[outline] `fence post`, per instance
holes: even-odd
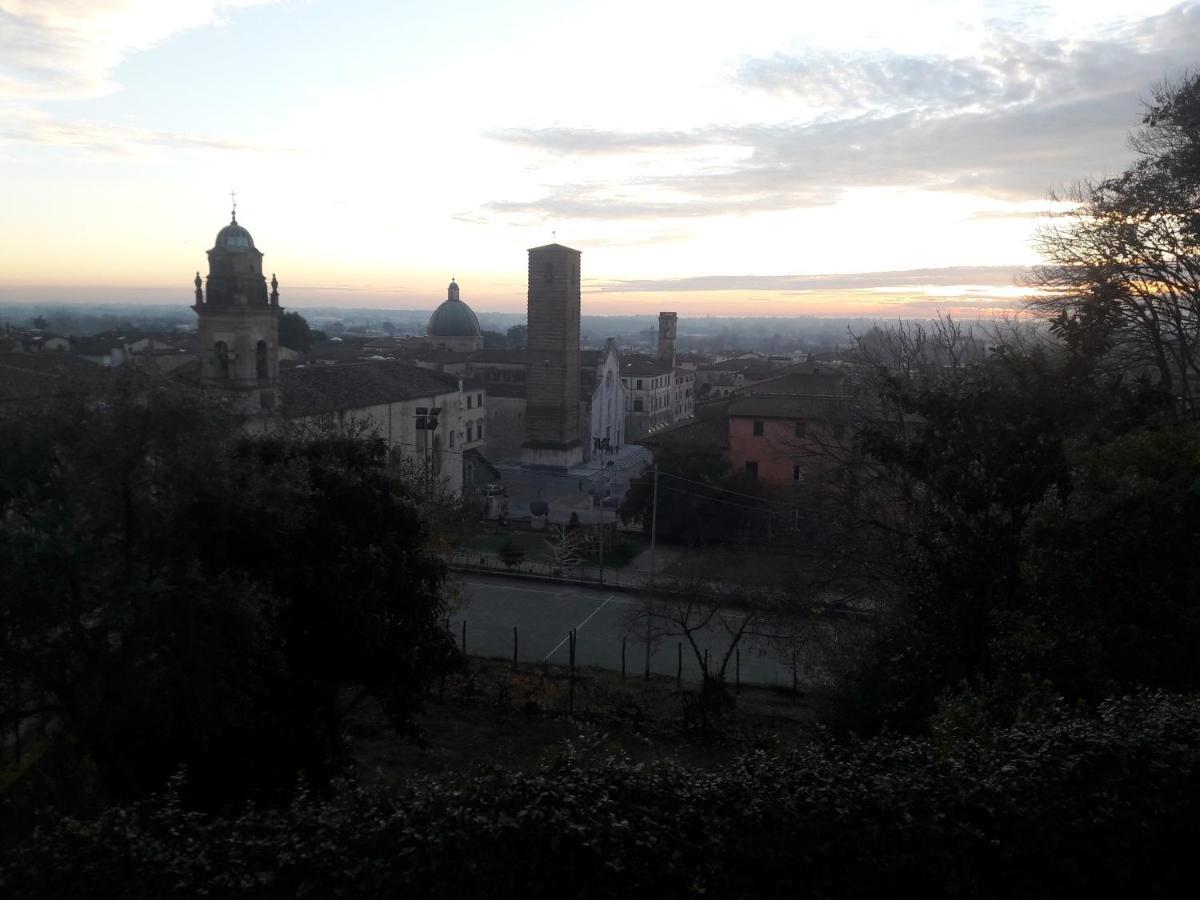
[[[677,646],[677,688],[681,687],[682,665],[682,643],[678,641]]]
[[[22,722],[22,717],[21,712],[22,702],[20,690],[20,680],[17,676],[13,682],[13,696],[15,717],[14,720],[14,745],[15,761],[19,766],[22,756],[21,728]]]
[[[462,651],[464,655],[466,654],[467,644],[466,633],[467,635],[467,622],[465,618],[463,619],[461,627],[461,639]]]
[[[735,694],[740,693],[740,647],[735,652]]]
[[[515,624],[513,627],[513,662],[512,667],[514,672],[517,671],[518,665],[518,628]]]
[[[576,658],[576,632],[573,628],[569,634],[569,715],[573,719],[574,711],[575,664]]]
[[[621,652],[621,674],[622,680],[625,680],[626,674],[626,642],[627,638],[623,635],[622,639]]]

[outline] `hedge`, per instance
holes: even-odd
[[[290,897],[605,897],[652,894],[657,897],[866,897],[870,896],[1063,897],[1087,892],[1172,895],[1189,884],[1200,804],[1200,699],[1153,694],[1107,702],[1096,715],[1011,728],[980,740],[941,746],[924,740],[885,738],[849,745],[826,742],[782,754],[753,753],[720,768],[702,769],[675,763],[637,764],[620,757],[583,764],[574,753],[528,773],[481,771],[453,779],[417,778],[400,791],[345,790],[329,800],[301,796],[286,810],[247,809],[235,817],[212,818],[180,808],[175,790],[135,806],[116,808],[89,822],[66,820],[12,850],[0,870],[0,893],[7,897],[285,896]]]

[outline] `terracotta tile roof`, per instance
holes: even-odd
[[[620,375],[624,376],[643,377],[651,377],[669,374],[674,370],[671,364],[655,357],[631,354],[621,357]]]
[[[525,399],[527,395],[526,387],[525,383],[492,382],[487,383],[487,391],[488,397]]]
[[[760,395],[735,395],[730,400],[728,415],[732,417],[805,419],[825,419],[844,418],[850,414],[853,399],[847,395],[833,395],[829,396],[764,394]]]
[[[651,448],[662,446],[702,447],[723,450],[728,449],[728,436],[727,413],[730,401],[720,400],[696,405],[694,416],[644,436],[632,443]]]
[[[103,375],[104,370],[93,363],[79,357],[65,354],[46,354],[6,353],[0,355],[0,402],[28,401],[51,397],[93,383],[96,378]]]
[[[341,361],[357,361],[369,352],[365,349],[370,341],[362,339],[346,337],[348,338],[330,339],[314,343],[306,353],[305,357],[311,360],[319,359]]]
[[[849,396],[852,392],[852,387],[847,384],[845,372],[811,364],[803,364],[787,371],[762,380],[738,390],[737,394],[741,396],[762,394],[779,395],[831,396]]]
[[[311,366],[291,368],[280,372],[280,382],[283,398],[283,412],[286,418],[296,418],[347,409],[354,409],[454,392],[458,391],[458,377],[398,362],[381,361],[332,366]]]
[[[527,357],[527,351],[523,349],[481,349],[463,356],[472,363],[481,364],[498,364],[525,365]]]

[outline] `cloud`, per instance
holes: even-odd
[[[1016,286],[1029,269],[1021,266],[960,266],[893,271],[837,274],[756,276],[752,275],[716,275],[669,279],[623,280],[598,285],[595,289],[601,292],[614,293],[740,291],[757,290],[783,292],[871,290],[917,287],[935,288],[944,287],[966,288],[975,286],[1006,288]]]
[[[609,219],[678,218],[809,207],[834,202],[845,189],[879,187],[958,191],[1016,201],[1044,198],[1049,190],[1084,177],[1109,175],[1128,164],[1125,135],[1138,122],[1142,99],[1154,83],[1195,63],[1195,37],[1200,31],[1200,2],[1189,0],[1166,12],[1087,39],[1039,39],[996,25],[982,55],[970,58],[889,54],[780,54],[744,62],[736,76],[737,84],[754,93],[766,92],[808,110],[808,118],[734,126],[702,125],[690,130],[633,132],[570,128],[510,129],[490,133],[495,140],[569,159],[574,164],[572,184],[547,184],[539,197],[495,200],[487,209],[533,217]],[[639,153],[637,172],[614,182],[610,170],[586,177],[595,160]]]
[[[175,33],[220,22],[223,14],[230,9],[278,0],[42,0],[6,0],[0,11],[0,141],[71,147],[114,155],[128,155],[152,149],[278,150],[214,136],[158,131],[50,117],[37,106],[47,101],[98,97],[120,89],[112,73],[128,55],[151,48]]]
[[[713,142],[713,138],[700,133],[678,132],[657,132],[635,133],[607,132],[598,130],[553,127],[540,129],[520,128],[496,129],[484,135],[512,145],[529,147],[561,154],[604,154],[655,151],[702,146]]]
[[[7,0],[0,12],[0,99],[39,100],[96,97],[118,89],[111,73],[127,55],[150,48],[176,33],[220,21],[221,15],[227,10],[276,0],[64,0]]]
[[[977,59],[944,59],[881,53],[857,57],[841,57],[826,53],[815,53],[802,56],[780,53],[768,58],[748,60],[739,71],[739,80],[747,86],[783,95],[798,96],[821,105],[845,108],[959,106],[988,103],[1004,98],[1010,102],[1028,99],[1033,87],[1028,74],[1018,68],[1014,74],[991,62]]]
[[[702,186],[688,178],[663,177],[631,180],[632,193],[616,192],[607,184],[563,186],[539,198],[526,201],[495,201],[485,204],[485,209],[495,213],[525,214],[537,217],[583,219],[682,219],[786,209],[832,202],[836,197],[836,192],[814,187],[781,191],[780,186],[757,188],[747,180],[739,184],[736,179],[723,186],[712,177]],[[677,199],[655,199],[650,192],[671,191]],[[644,185],[644,193],[635,189]]]
[[[261,145],[213,136],[108,125],[85,121],[57,119],[28,110],[14,109],[0,117],[0,142],[7,141],[74,148],[117,156],[128,156],[153,149],[282,152],[288,148]]]

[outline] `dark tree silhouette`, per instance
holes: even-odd
[[[1195,407],[1195,385],[1200,376],[1200,222],[1195,211],[1200,207],[1200,73],[1193,73],[1174,83],[1165,83],[1155,90],[1141,129],[1130,140],[1140,158],[1121,175],[1099,181],[1084,181],[1057,198],[1075,205],[1040,231],[1036,247],[1049,263],[1036,269],[1033,283],[1044,291],[1031,300],[1031,308],[1052,320],[1059,333],[1076,342],[1086,341],[1105,352],[1106,361],[1123,372],[1151,372],[1157,382],[1185,412]]]
[[[281,345],[297,352],[303,352],[309,349],[312,344],[312,333],[306,319],[298,313],[293,311],[284,311],[279,318],[279,341]]]
[[[383,443],[335,435],[247,437],[203,399],[121,372],[112,388],[73,397],[44,410],[4,416],[0,431],[0,677],[5,685],[5,727],[45,725],[48,738],[23,747],[31,773],[40,759],[70,754],[94,767],[104,795],[129,798],[163,786],[166,777],[185,764],[193,796],[208,803],[291,791],[300,775],[319,786],[346,762],[341,723],[350,702],[366,693],[376,696],[396,727],[409,728],[423,690],[455,658],[452,642],[441,626],[443,565],[428,549],[429,533],[412,500],[413,489],[388,469]]]

